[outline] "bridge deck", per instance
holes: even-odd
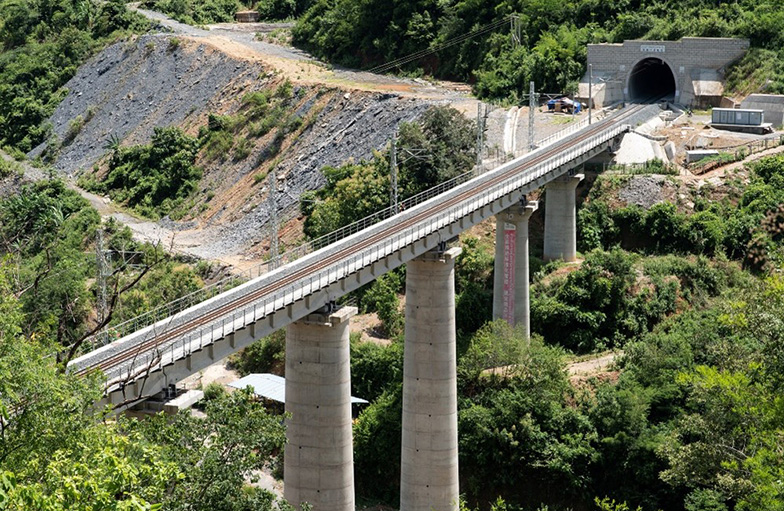
[[[631,105],[606,118],[560,139],[451,189],[399,214],[239,286],[73,360],[68,369],[79,373],[102,370],[107,378],[106,391],[112,403],[129,403],[157,392],[161,385],[174,382],[245,346],[254,340],[274,331],[446,241],[455,237],[462,231],[518,202],[525,194],[560,176],[612,145],[617,138],[634,126],[658,113],[657,105]]]

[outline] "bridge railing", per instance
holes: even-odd
[[[389,207],[313,240],[307,241],[296,247],[289,249],[275,260],[266,261],[162,305],[156,307],[135,317],[108,327],[85,342],[85,346],[94,349],[100,347],[178,313],[220,294],[240,284],[261,276],[278,267],[290,263],[318,250],[357,233],[390,218],[401,211],[405,211],[458,186],[480,175],[493,170],[508,162],[505,158],[495,166],[488,167],[478,166],[470,171],[435,186],[400,202],[397,208]],[[586,118],[537,142],[537,147],[545,147],[586,127],[588,119]],[[611,110],[606,109],[603,116]],[[593,121],[598,121],[598,115]]]
[[[469,199],[453,206],[426,220],[386,238],[381,242],[354,254],[264,297],[176,338],[165,345],[139,354],[130,365],[116,368],[109,380],[116,383],[139,371],[150,370],[149,364],[156,363],[162,367],[225,336],[229,333],[262,319],[291,303],[315,292],[453,223],[475,211],[512,192],[519,190],[554,169],[563,166],[591,149],[616,137],[628,129],[628,125],[615,126],[573,146],[568,146],[560,153],[476,194]],[[454,187],[441,198],[448,200],[465,191],[465,187]],[[477,189],[494,176],[489,173],[468,185]],[[154,327],[142,333],[133,343],[159,334]],[[344,240],[336,250],[353,246],[359,239]],[[400,221],[418,213],[415,207],[402,213]],[[164,331],[170,326],[176,326],[173,319],[159,328]],[[371,230],[368,236],[388,227],[388,224]],[[511,162],[504,167],[520,165],[520,162]],[[311,264],[311,261],[301,261],[302,265]],[[637,121],[633,118],[628,121],[632,125]],[[646,117],[640,114],[634,117]],[[504,172],[508,169],[496,169]]]

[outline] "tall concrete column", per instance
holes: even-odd
[[[567,262],[576,261],[576,186],[584,177],[583,173],[572,176],[562,176],[548,183],[546,187],[546,196],[544,242],[544,252],[543,257],[545,261],[549,261],[561,259]]]
[[[429,252],[407,263],[406,276],[406,306],[403,393],[400,509],[406,511],[454,511],[459,507],[457,413],[456,346],[454,271],[454,260],[461,253],[461,248],[452,248],[444,252]]]
[[[514,205],[496,216],[496,236],[494,274],[493,319],[505,319],[511,325],[523,325],[526,335],[530,336],[529,260],[528,243],[528,222],[532,214],[538,207],[538,202],[532,201],[525,204]]]
[[[330,314],[311,314],[287,327],[286,340],[286,373],[285,410],[292,415],[287,421],[287,442],[284,453],[284,498],[297,508],[302,502],[309,502],[315,511],[355,511],[353,464],[352,421],[351,412],[349,337],[349,320],[358,310],[354,307],[347,307]]]

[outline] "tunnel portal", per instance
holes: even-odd
[[[720,105],[723,97],[724,85],[724,69],[730,63],[742,57],[749,47],[749,40],[728,38],[687,38],[676,41],[632,40],[619,43],[588,44],[586,71],[580,83],[577,97],[583,102],[597,107],[606,106],[630,100],[637,101],[655,96],[670,96],[674,103],[685,105]]]
[[[630,74],[628,83],[630,98],[636,101],[654,101],[664,98],[674,99],[676,90],[675,78],[670,68],[662,59],[651,57],[642,60],[634,66]]]

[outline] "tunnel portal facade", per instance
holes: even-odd
[[[636,40],[615,44],[588,44],[587,61],[591,66],[591,72],[586,72],[580,84],[578,97],[585,103],[592,97],[594,106],[599,107],[622,101],[642,101],[653,98],[664,97],[679,104],[697,107],[722,106],[724,73],[727,66],[743,56],[749,46],[748,40],[728,38],[684,38],[678,41],[650,41]],[[589,83],[592,75],[592,84],[589,97]]]

